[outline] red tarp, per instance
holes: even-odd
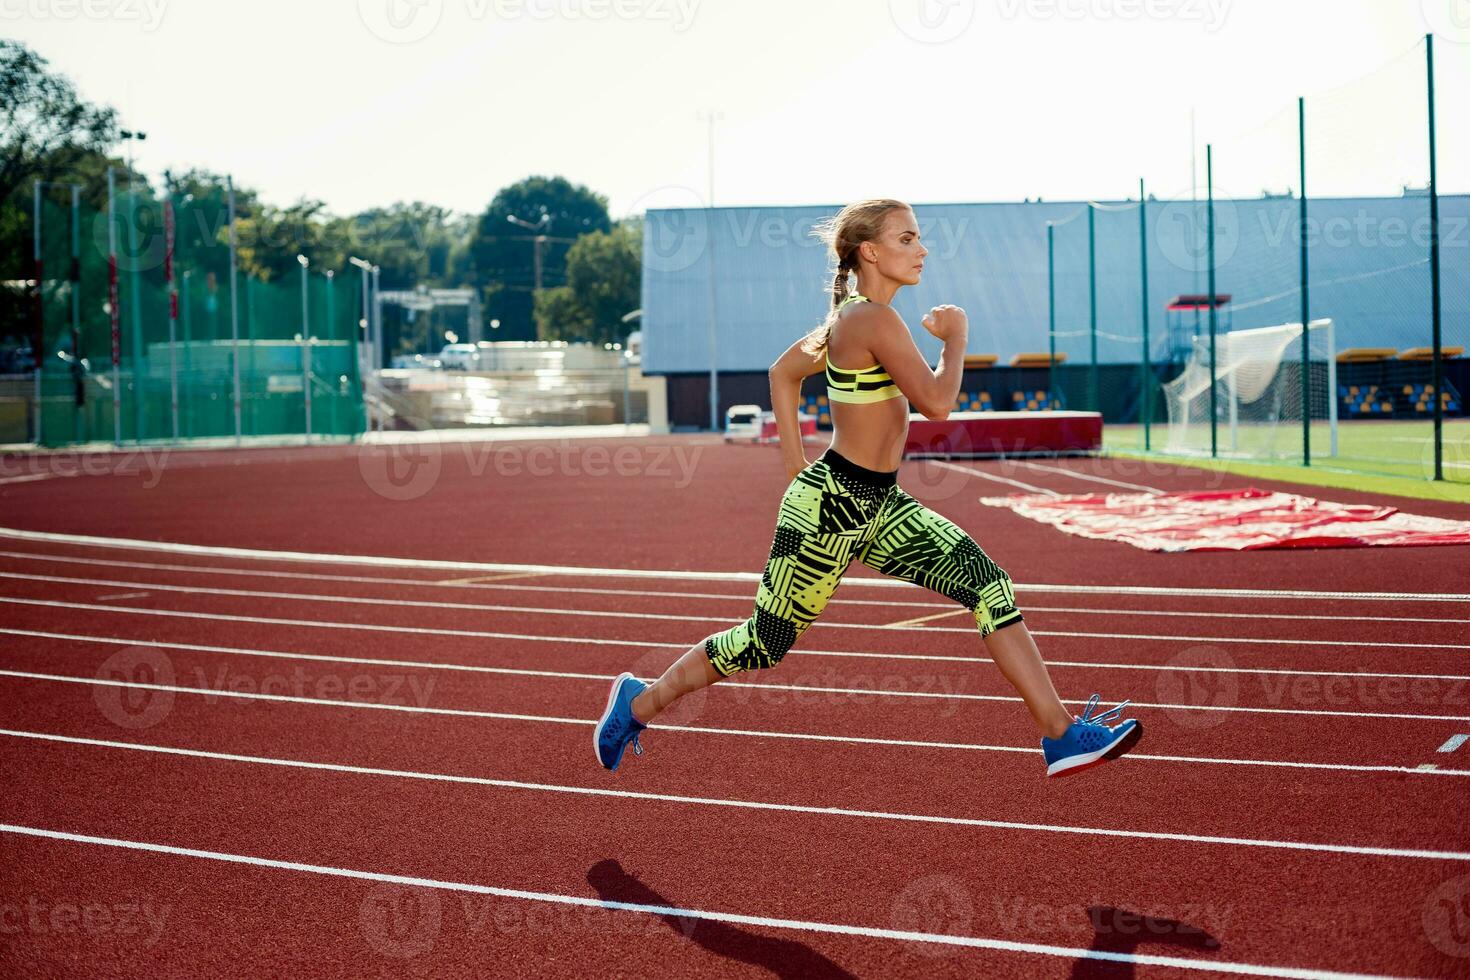
[[[1024,516],[1079,536],[1127,543],[1149,551],[1242,550],[1268,548],[1470,544],[1470,522],[1406,514],[1392,507],[1344,504],[1291,494],[1252,489],[1165,493],[1123,493],[1061,496],[1025,495],[981,499],[983,504],[1009,508]]]

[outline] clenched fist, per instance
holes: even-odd
[[[968,323],[965,311],[957,306],[946,304],[932,308],[930,312],[923,317],[922,324],[929,333],[942,341],[964,338],[967,333]]]

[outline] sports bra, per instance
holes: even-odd
[[[824,364],[827,383],[827,396],[830,401],[849,403],[872,403],[899,397],[902,393],[886,371],[878,364],[859,370],[842,369],[832,365],[829,356]],[[855,302],[871,302],[865,296],[854,294],[846,299],[840,308]]]

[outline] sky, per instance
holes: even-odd
[[[1135,193],[1140,176],[1160,199],[1186,197],[1203,182],[1205,141],[1212,142],[1217,188],[1249,196],[1296,187],[1296,96],[1308,97],[1308,190],[1318,194],[1391,193],[1426,182],[1424,33],[1436,33],[1441,190],[1470,192],[1470,126],[1449,123],[1470,117],[1470,0],[251,0],[0,0],[0,36],[29,44],[74,81],[85,98],[119,108],[124,126],[149,133],[135,151],[139,168],[150,174],[196,166],[227,174],[277,204],[320,199],[339,215],[410,199],[478,213],[499,188],[530,174],[559,174],[605,195],[615,218],[656,206],[830,204],[874,195],[923,202],[1119,199]]]

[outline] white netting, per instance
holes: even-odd
[[[1308,331],[1308,366],[1304,373],[1301,354],[1302,324],[1292,323],[1216,334],[1215,344],[1215,446],[1219,454],[1247,458],[1299,457],[1302,451],[1303,390],[1305,381],[1308,414],[1312,424],[1312,455],[1336,454],[1335,359],[1331,320],[1315,320]],[[1211,453],[1211,361],[1209,337],[1194,337],[1193,349],[1180,375],[1161,386],[1168,411],[1167,452]]]

